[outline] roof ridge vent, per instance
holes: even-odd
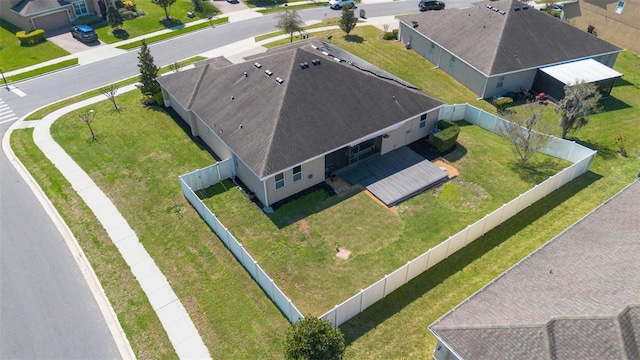
[[[283,83],[283,79],[279,77],[275,77],[277,78],[275,79],[277,83],[281,84]]]
[[[265,69],[265,73],[267,76],[271,76],[273,73],[273,72],[267,69],[266,71]]]
[[[499,12],[500,10],[498,8],[494,7],[493,10],[495,12]]]
[[[313,44],[310,46],[314,49],[318,49],[319,48],[315,45]]]
[[[259,63],[257,62],[256,62],[255,61],[254,66],[259,69],[263,66]]]
[[[487,4],[486,7],[486,8],[490,9],[494,9],[493,8],[492,6]]]
[[[499,14],[504,15],[507,13],[504,11],[499,11]]]

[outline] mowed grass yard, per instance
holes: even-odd
[[[31,46],[21,46],[19,41],[15,33],[22,30],[4,20],[0,19],[0,37],[1,41],[0,62],[3,72],[7,72],[36,64],[63,56],[70,54],[68,52],[51,42],[47,41]]]
[[[280,358],[282,353],[281,334],[287,326],[286,321],[180,194],[177,175],[214,162],[205,150],[195,145],[163,110],[156,108],[144,109],[138,103],[139,93],[135,92],[118,97],[122,113],[113,113],[109,102],[93,106],[99,114],[94,126],[100,137],[99,143],[90,143],[88,130],[73,113],[58,121],[52,128],[55,138],[83,167],[116,204],[167,277],[189,312],[214,357]],[[623,53],[616,68],[625,74],[625,82],[612,91],[619,109],[594,116],[589,126],[577,133],[575,137],[602,150],[588,173],[544,199],[390,295],[341,327],[348,342],[347,358],[423,358],[431,355],[435,341],[426,328],[429,324],[515,263],[631,182],[638,170],[638,134],[640,95],[637,72],[640,62],[636,54]],[[364,271],[380,271],[394,263],[402,265],[415,249],[406,246],[411,238],[427,247],[433,233],[452,234],[468,224],[468,219],[484,213],[495,204],[507,201],[518,193],[547,176],[558,165],[538,157],[530,169],[521,170],[513,166],[516,160],[503,143],[473,126],[464,126],[460,138],[461,146],[447,158],[464,172],[460,178],[436,192],[425,193],[402,204],[399,215],[395,216],[360,193],[342,200],[316,192],[280,208],[271,220],[251,206],[240,206],[244,200],[236,189],[221,189],[210,199],[229,209],[225,214],[245,213],[245,223],[240,231],[262,233],[282,232],[281,236],[256,240],[251,246],[263,246],[265,252],[284,265],[288,252],[297,252],[317,263],[329,264],[335,270],[360,262],[366,266]],[[333,42],[416,85],[446,102],[469,102],[491,110],[487,103],[471,101],[475,96],[413,52],[404,50],[401,44],[379,40],[380,30],[359,26],[346,41],[342,33],[334,32]],[[93,221],[92,216],[77,212],[72,191],[65,192],[57,206],[64,210],[66,221],[83,228]],[[609,135],[619,131],[630,136],[629,158],[618,157]],[[378,264],[375,254],[384,253],[356,230],[362,226],[373,240],[385,238],[384,246],[398,251]],[[349,247],[363,254],[341,264],[334,257],[334,237],[340,246]],[[135,348],[153,348],[155,340],[133,335],[124,327]],[[297,294],[306,295],[296,288],[296,279],[283,272],[269,275],[280,276]],[[497,169],[508,174],[513,184],[500,182],[488,169]],[[349,237],[329,234],[338,223],[346,224]],[[448,219],[429,212],[432,206],[459,215]],[[121,319],[129,314],[126,300],[115,309]],[[101,281],[112,281],[113,274],[97,271]],[[254,230],[246,229],[247,219],[257,219]],[[107,290],[113,305],[121,295]],[[90,257],[92,263],[107,261],[98,254]],[[62,192],[65,184],[53,185],[53,192]],[[140,358],[158,357],[144,352],[136,352]],[[485,164],[484,168],[470,163],[472,158]],[[36,168],[43,169],[52,165],[39,162]],[[365,282],[365,277],[380,278],[364,274],[356,281]],[[345,279],[344,288],[351,288],[351,279]],[[358,260],[367,256],[372,260],[368,263]],[[161,357],[172,357],[170,350]],[[382,219],[385,226],[374,224]],[[348,295],[361,289],[353,288]],[[79,241],[99,241],[90,238]]]

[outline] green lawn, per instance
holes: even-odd
[[[121,28],[127,31],[125,36],[116,37],[111,33],[112,29],[109,25],[105,23],[95,29],[100,39],[107,43],[113,43],[122,40],[139,36],[164,29],[178,27],[186,23],[200,19],[197,18],[188,18],[187,13],[193,10],[193,4],[191,0],[178,0],[171,6],[170,11],[171,20],[167,21],[163,19],[165,15],[163,8],[154,4],[149,0],[138,0],[136,9],[144,11],[145,15],[131,20],[126,20]]]
[[[2,49],[0,52],[0,65],[3,72],[6,72],[33,65],[70,54],[56,45],[48,41],[43,42],[36,45],[28,46],[20,46],[20,42],[15,36],[16,32],[22,30],[5,21],[0,19],[0,46]]]
[[[244,358],[282,358],[281,334],[287,326],[286,320],[182,197],[176,176],[213,162],[206,150],[192,141],[161,108],[141,108],[136,91],[117,98],[124,111],[115,114],[107,101],[93,106],[98,115],[94,124],[101,141],[90,144],[88,129],[71,114],[56,122],[51,130],[57,140],[113,200],[165,274],[192,317],[213,357]],[[271,274],[290,297],[316,296],[298,307],[306,314],[305,307],[324,309],[345,299],[325,300],[325,294],[305,293],[308,288],[296,271],[307,272],[308,279],[327,290],[352,294],[381,276],[385,269],[398,267],[422,250],[463,228],[475,219],[547,177],[555,166],[537,157],[532,168],[521,170],[511,165],[517,161],[506,144],[474,126],[463,126],[458,149],[447,157],[461,172],[461,176],[440,190],[424,193],[402,204],[395,216],[360,192],[346,199],[315,192],[278,209],[270,219],[247,203],[237,190],[220,188],[206,200],[218,215],[236,218],[222,221],[226,222],[242,217],[246,226],[232,230],[265,268],[283,269]],[[342,326],[348,342],[347,358],[425,358],[431,355],[435,341],[427,329],[428,325],[516,262],[592,210],[635,178],[640,154],[638,132],[640,97],[639,56],[626,52],[619,57],[616,69],[627,75],[613,91],[609,112],[595,115],[588,126],[572,136],[599,149],[591,171],[521,213]],[[341,31],[333,31],[333,43],[403,78],[448,103],[470,103],[493,112],[493,106],[476,100],[473,94],[412,51],[405,51],[401,43],[379,40],[382,31],[369,27],[357,27],[347,39]],[[77,214],[75,203],[60,203],[77,237],[82,228],[96,225],[91,217]],[[630,158],[617,156],[612,136],[622,132],[630,138]],[[324,284],[322,274],[310,274],[305,259],[312,265],[327,265],[325,274],[345,282]],[[333,256],[335,244],[356,250],[352,258],[342,264]],[[33,161],[40,183],[50,181],[48,161]],[[133,348],[148,349],[155,345],[155,340],[138,337]],[[344,275],[358,265],[367,269],[355,279]],[[101,282],[117,282],[111,273],[99,271]],[[128,302],[123,295],[108,293],[112,302]],[[139,358],[156,358],[154,354],[136,350]],[[299,260],[285,257],[292,252],[302,255]],[[69,191],[74,193],[58,182],[55,191]],[[366,221],[356,215],[357,210],[365,214]],[[119,317],[129,312],[120,308]],[[173,355],[163,351],[160,357]]]

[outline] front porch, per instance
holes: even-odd
[[[362,185],[387,206],[393,206],[419,193],[448,179],[447,172],[407,147],[403,146],[386,154],[374,157],[353,167],[340,170],[335,174],[351,186]]]

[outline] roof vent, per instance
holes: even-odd
[[[486,5],[486,8],[490,9],[494,8],[490,5]]]
[[[305,66],[305,63],[299,63],[299,66],[303,69],[307,68],[308,66],[309,65]]]
[[[507,13],[504,11],[499,11],[499,14],[504,15]]]
[[[321,63],[320,59],[313,59],[312,62],[313,65],[316,66],[321,64]]]
[[[239,126],[239,129],[243,129],[243,125],[241,123]]]
[[[314,49],[318,49],[318,47],[317,46],[312,44],[311,47]]]
[[[230,100],[234,100],[236,98],[233,96],[231,96]]]
[[[521,9],[518,7],[514,7],[514,11],[518,11]]]
[[[267,69],[266,71],[265,69],[265,73],[267,76],[271,76],[273,73],[273,72]]]
[[[493,10],[495,12],[499,12],[499,9],[494,7]]]
[[[277,78],[275,79],[277,83],[281,84],[283,83],[283,79],[279,77],[275,77]]]
[[[522,10],[526,10],[530,7],[527,6],[524,6],[523,5]]]
[[[248,77],[248,75],[246,71],[244,73],[243,71],[243,76],[246,77]]]
[[[308,62],[304,62],[305,69],[306,68],[310,67],[309,66],[309,63]]]
[[[335,57],[333,59],[338,62],[342,61],[338,58],[336,57]]]
[[[259,69],[260,68],[263,66],[259,63],[257,62],[253,64],[255,65],[254,66]]]

